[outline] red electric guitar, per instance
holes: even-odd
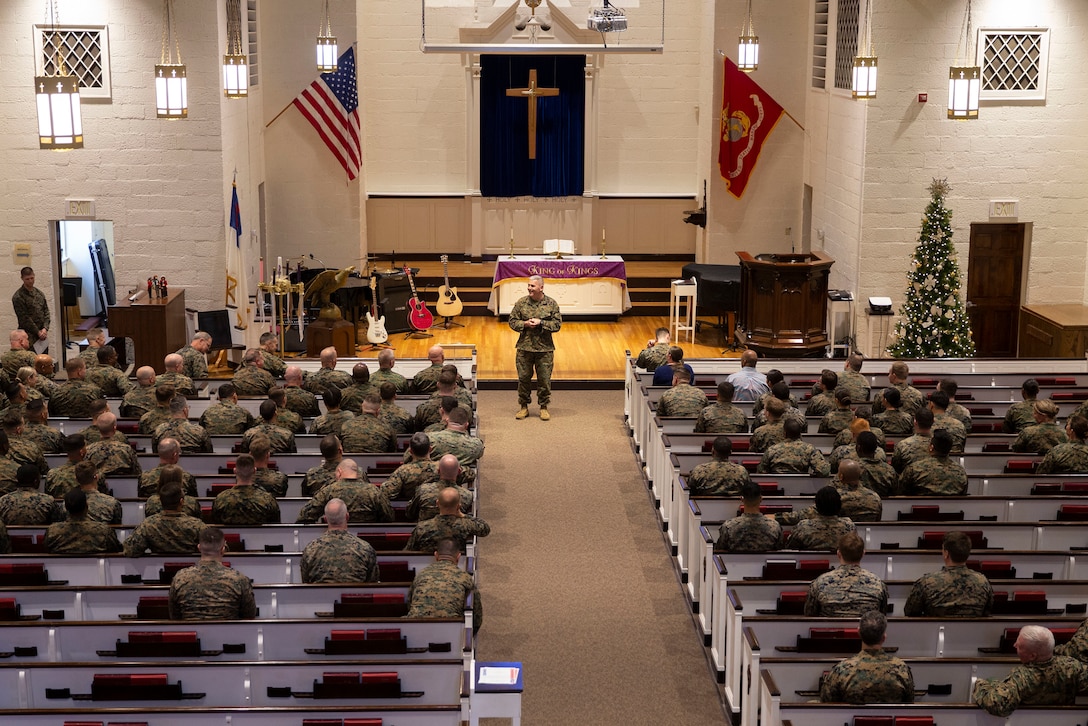
[[[433,315],[427,308],[425,303],[418,297],[414,283],[414,279],[410,267],[404,265],[403,270],[409,280],[412,295],[409,304],[411,310],[408,317],[409,323],[414,330],[421,331],[429,330],[433,323]]]

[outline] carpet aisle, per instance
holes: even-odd
[[[524,662],[526,688],[523,700],[524,726],[583,724],[725,724],[719,698],[636,464],[622,420],[623,391],[611,391],[557,391],[553,396],[551,422],[540,422],[533,405],[529,419],[515,422],[516,394],[512,391],[481,391],[478,395],[479,418],[487,449],[481,467],[481,514],[492,526],[492,536],[480,540],[480,588],[485,604],[485,618],[478,646],[478,658],[485,660],[519,660]]]

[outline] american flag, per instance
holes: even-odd
[[[357,178],[361,165],[360,122],[359,122],[355,56],[353,48],[349,48],[338,58],[338,71],[323,73],[294,99],[293,103],[316,130],[318,134],[346,171],[350,180]]]

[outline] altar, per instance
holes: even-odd
[[[556,300],[564,316],[593,315],[619,315],[632,307],[627,286],[625,265],[621,256],[568,256],[560,259],[550,256],[530,256],[520,255],[513,258],[504,257],[497,260],[488,308],[497,315],[508,315],[519,298],[527,294],[526,283],[531,275],[540,275],[545,281],[545,294]]]

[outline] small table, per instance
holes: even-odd
[[[674,342],[679,343],[683,332],[693,344],[696,332],[697,282],[693,278],[689,280],[673,280],[671,284],[670,333]]]
[[[478,726],[480,718],[510,718],[513,726],[520,726],[521,718],[521,699],[524,688],[522,662],[485,662],[473,661],[469,703],[470,713],[470,726]],[[480,673],[483,668],[501,670],[517,669],[516,677],[505,683],[479,683]]]
[[[514,258],[501,258],[496,261],[495,274],[488,308],[497,315],[509,315],[516,301],[526,294],[525,283],[530,276],[539,275],[545,280],[545,294],[556,300],[563,316],[592,315],[618,315],[632,307],[627,286],[625,264],[620,256],[570,256],[559,259],[552,256],[518,256]]]

